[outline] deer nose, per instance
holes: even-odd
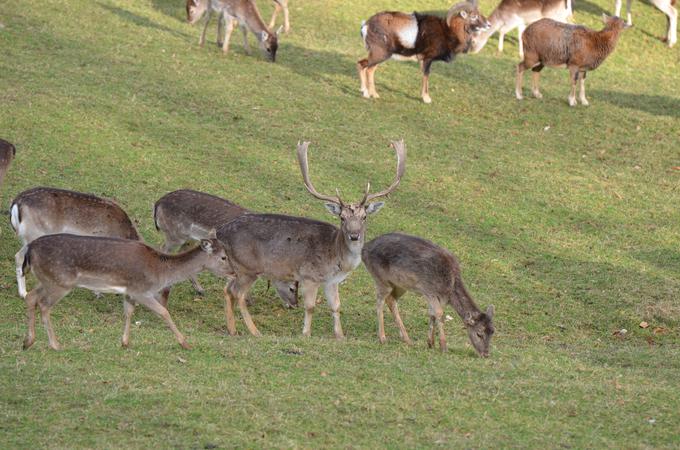
[[[361,236],[357,233],[358,234],[350,234],[349,237],[351,241],[358,241],[360,237]]]

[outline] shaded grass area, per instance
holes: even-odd
[[[0,299],[0,425],[7,447],[149,447],[152,443],[181,448],[246,447],[670,447],[677,446],[680,266],[678,113],[680,109],[679,52],[650,37],[664,35],[665,21],[650,4],[635,4],[635,28],[623,35],[616,52],[586,81],[591,107],[569,109],[567,71],[545,69],[542,77],[543,101],[513,99],[516,40],[509,39],[504,54],[497,55],[495,37],[480,54],[462,56],[450,65],[435,63],[431,80],[433,105],[423,105],[418,98],[420,78],[416,64],[388,62],[376,72],[379,101],[366,101],[359,96],[355,62],[365,54],[358,33],[360,21],[383,9],[444,11],[439,2],[291,1],[292,32],[282,37],[276,65],[244,53],[237,35],[227,57],[213,43],[198,49],[198,29],[185,24],[182,6],[174,1],[51,1],[10,3],[0,10],[1,136],[17,144],[18,155],[0,195],[3,206],[21,190],[37,185],[64,187],[116,198],[132,216],[149,243],[160,243],[150,215],[153,202],[169,190],[186,187],[222,195],[249,208],[333,220],[304,190],[293,154],[297,140],[309,139],[312,177],[320,191],[338,189],[349,198],[358,198],[367,179],[377,190],[394,176],[389,140],[404,137],[410,152],[405,179],[380,213],[369,220],[369,237],[396,230],[424,236],[454,251],[462,262],[464,279],[480,306],[496,305],[496,332],[490,360],[476,359],[457,318],[447,324],[451,350],[446,356],[426,349],[427,312],[424,301],[408,294],[401,303],[403,319],[416,344],[404,347],[388,318],[388,345],[376,343],[373,285],[362,267],[340,287],[347,342],[335,343],[326,305],[318,305],[311,339],[301,339],[302,310],[286,311],[264,283],[257,284],[251,311],[264,339],[242,336],[226,338],[219,279],[203,276],[209,295],[196,300],[187,282],[174,291],[170,312],[195,349],[181,352],[160,321],[138,307],[130,351],[119,349],[123,310],[119,298],[75,291],[53,310],[54,327],[66,351],[48,352],[43,329],[30,352],[19,350],[25,329],[23,305],[16,296],[13,257],[19,246],[7,222],[0,225]],[[599,1],[576,3],[576,22],[599,28],[599,14],[613,6]],[[272,12],[270,2],[258,2],[266,18]],[[629,332],[622,338],[611,335],[624,327]],[[481,8],[489,14],[494,4],[484,1]]]

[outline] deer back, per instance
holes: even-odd
[[[160,198],[154,206],[154,221],[157,229],[166,234],[193,240],[204,239],[208,237],[200,232],[203,230],[208,231],[215,229],[241,215],[250,212],[246,209],[225,199],[206,193],[184,189],[171,192]]]
[[[328,223],[306,218],[272,214],[248,214],[239,217],[219,228],[217,232],[217,238],[224,246],[228,256],[237,273],[244,272],[271,277],[278,280],[299,280],[309,278],[320,282],[333,266],[338,265],[338,228]]]
[[[22,192],[16,197],[11,206],[12,223],[18,234],[28,242],[45,234],[68,233],[82,235],[115,237],[138,240],[140,237],[134,225],[123,209],[114,202],[94,195],[47,187],[39,187]]]

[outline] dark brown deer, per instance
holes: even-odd
[[[479,12],[476,0],[461,2],[451,7],[445,19],[437,16],[414,13],[392,12],[387,11],[376,14],[362,24],[361,33],[369,57],[358,61],[357,66],[361,83],[361,92],[365,98],[379,98],[375,88],[374,74],[379,64],[391,58],[403,60],[408,59],[420,61],[423,76],[421,94],[424,103],[431,103],[429,92],[429,76],[432,63],[438,61],[451,62],[458,53],[467,53],[471,47],[473,35],[488,28],[490,23]]]
[[[325,222],[299,217],[269,214],[248,214],[240,216],[218,229],[217,237],[224,246],[236,276],[225,289],[225,312],[229,334],[235,335],[234,302],[237,301],[244,321],[251,334],[260,336],[247,309],[245,298],[247,292],[258,277],[263,276],[273,279],[299,282],[304,301],[305,311],[303,335],[311,336],[311,324],[318,289],[322,286],[333,317],[335,338],[340,339],[344,337],[340,319],[340,302],[338,286],[361,262],[361,251],[364,242],[367,216],[376,212],[383,206],[383,202],[368,203],[375,199],[386,196],[398,186],[405,170],[406,150],[403,140],[392,143],[397,155],[396,177],[388,188],[374,194],[369,194],[370,184],[367,185],[363,199],[357,203],[346,203],[337,195],[325,195],[318,192],[310,182],[307,155],[308,141],[298,144],[297,155],[305,186],[314,197],[326,201],[325,207],[340,220],[340,228]]]
[[[565,67],[569,70],[572,88],[568,100],[570,106],[576,106],[576,84],[580,81],[580,100],[583,105],[589,105],[585,93],[585,83],[586,73],[599,67],[615,48],[621,31],[629,27],[623,20],[617,17],[610,17],[603,14],[604,28],[600,31],[592,30],[582,26],[567,24],[548,19],[542,19],[530,25],[522,36],[525,52],[523,60],[517,65],[516,90],[516,99],[523,99],[522,90],[523,72],[528,69],[532,69],[532,93],[535,98],[542,98],[539,88],[539,80],[540,72],[545,66],[552,67]]]
[[[446,352],[446,339],[444,330],[443,309],[447,304],[452,306],[463,321],[473,346],[480,356],[488,358],[490,340],[495,330],[492,322],[494,307],[490,305],[485,313],[479,309],[465,288],[461,277],[459,263],[453,254],[431,242],[418,237],[397,233],[390,233],[376,238],[365,245],[362,252],[362,260],[375,282],[377,294],[378,336],[381,343],[386,341],[384,328],[383,309],[386,302],[394,318],[403,341],[412,344],[400,316],[397,301],[407,291],[413,291],[425,297],[428,302],[430,314],[428,344],[431,349],[434,345],[435,326],[438,330],[440,350]]]
[[[16,149],[14,145],[6,140],[0,139],[0,188],[2,187],[4,180],[5,175],[9,168],[12,162],[16,155]]]
[[[23,298],[27,295],[25,283],[19,274],[27,244],[44,235],[63,233],[92,236],[113,237],[135,240],[141,239],[133,223],[123,209],[113,201],[90,194],[48,187],[38,187],[21,192],[13,201],[10,208],[10,218],[12,226],[22,242],[22,248],[15,256],[19,294]]]
[[[190,348],[185,338],[176,327],[167,310],[160,302],[165,289],[204,270],[209,270],[218,276],[231,275],[231,269],[221,244],[214,240],[205,240],[197,247],[184,253],[173,255],[164,254],[138,241],[110,238],[57,234],[40,237],[29,244],[21,265],[21,277],[31,270],[40,283],[25,297],[28,321],[28,330],[23,349],[29,348],[35,342],[35,310],[40,307],[42,320],[47,332],[50,347],[58,351],[60,347],[50,321],[51,308],[75,287],[101,292],[125,294],[124,307],[125,323],[122,343],[123,347],[128,347],[131,319],[136,303],[143,305],[161,317],[172,331],[182,347]]]
[[[206,193],[185,189],[181,189],[166,194],[157,201],[154,207],[154,220],[157,230],[161,231],[165,237],[165,241],[161,249],[166,252],[176,251],[189,241],[205,239],[208,231],[217,228],[239,216],[251,212],[246,209],[228,200]],[[277,292],[287,307],[297,307],[297,287],[296,283],[280,282],[275,280],[273,284]],[[197,292],[202,295],[204,291],[196,278],[192,278],[192,283]]]

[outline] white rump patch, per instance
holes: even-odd
[[[17,204],[13,204],[11,210],[11,224],[15,231],[16,232],[18,232],[19,226],[19,213],[18,206]]]
[[[408,24],[396,32],[400,42],[403,47],[411,49],[415,47],[415,45],[418,33],[418,25],[417,21],[413,15],[410,17],[412,17]]]
[[[368,26],[367,25],[365,21],[362,21],[360,31],[364,43],[366,43],[366,39]]]

